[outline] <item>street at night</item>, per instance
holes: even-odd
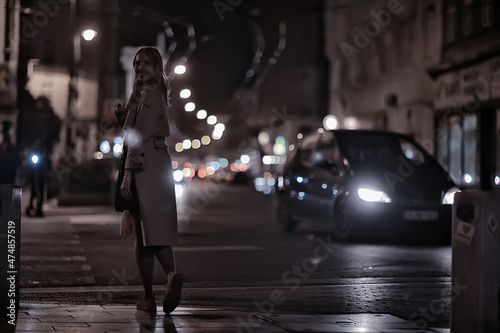
[[[0,332],[163,332],[196,333],[348,332],[500,333],[500,61],[500,0],[0,0]]]
[[[276,305],[272,312],[317,313],[386,313],[407,319],[411,316],[415,324],[426,317],[418,311],[426,308],[434,300],[443,298],[436,313],[429,314],[429,327],[447,327],[450,303],[442,296],[450,293],[451,246],[416,241],[409,245],[397,240],[390,242],[337,242],[324,226],[301,225],[295,233],[282,232],[275,219],[275,197],[255,192],[249,185],[217,183],[208,181],[193,181],[180,202],[180,245],[175,247],[178,269],[186,274],[186,285],[181,307],[210,307],[259,311],[256,306],[267,299],[273,290],[283,291],[284,301]],[[133,259],[133,243],[118,236],[120,217],[111,207],[50,207],[44,219],[27,218],[23,220],[23,237],[21,277],[22,301],[27,302],[59,301],[80,304],[133,304],[142,291]],[[165,290],[165,279],[158,266],[155,278],[155,288],[160,292]]]

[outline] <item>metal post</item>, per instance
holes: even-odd
[[[453,208],[452,274],[451,309],[451,333],[481,333],[498,332],[498,304],[499,242],[500,204],[500,190],[492,191],[469,190],[456,193]]]
[[[21,227],[21,187],[14,185],[0,185],[0,270],[0,332],[14,331],[17,320],[17,316],[19,308],[20,255]]]
[[[480,135],[479,140],[480,162],[480,186],[482,190],[491,191],[493,187],[496,168],[496,151],[495,147],[496,139],[496,110],[492,108],[482,108],[479,113],[479,131]]]

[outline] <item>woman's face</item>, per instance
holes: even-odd
[[[146,82],[154,77],[154,69],[152,64],[149,58],[146,54],[142,53],[140,53],[136,56],[134,64],[134,70],[139,81],[144,82]]]

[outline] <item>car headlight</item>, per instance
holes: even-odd
[[[369,202],[391,203],[391,199],[385,193],[381,191],[368,188],[360,187],[357,192],[359,197],[363,200]]]
[[[450,205],[454,203],[454,196],[456,192],[460,191],[458,187],[452,187],[452,188],[448,190],[445,194],[442,199],[442,204],[445,204]]]

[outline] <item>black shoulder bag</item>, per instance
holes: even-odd
[[[128,146],[125,139],[124,141],[122,153],[120,164],[119,172],[117,178],[115,192],[115,211],[122,212],[126,210],[133,212],[139,213],[139,203],[135,181],[135,175],[133,172],[131,178],[131,191],[133,195],[132,200],[128,200],[121,195],[120,187],[121,187],[123,181],[125,170],[125,163],[127,154]]]

